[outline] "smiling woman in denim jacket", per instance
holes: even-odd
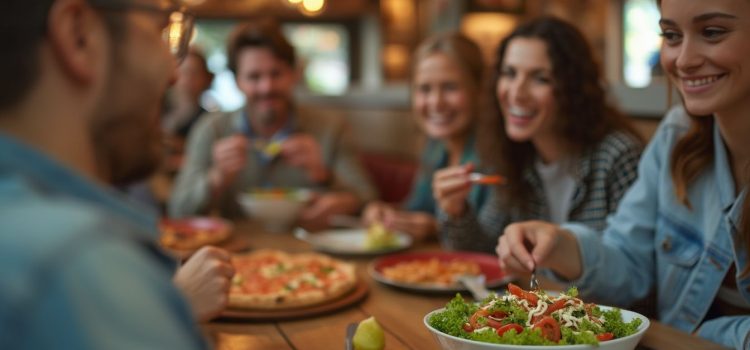
[[[645,152],[640,164],[638,179],[623,199],[603,235],[585,226],[573,224],[559,226],[542,222],[527,222],[510,225],[500,239],[497,249],[501,267],[516,273],[527,273],[537,265],[553,272],[555,277],[577,285],[583,296],[614,305],[627,305],[645,296],[652,289],[656,290],[658,319],[663,323],[737,349],[750,349],[750,197],[746,195],[750,170],[750,78],[750,0],[661,0],[659,4],[662,16],[660,23],[664,38],[661,54],[662,66],[683,97],[683,106],[670,111]]]

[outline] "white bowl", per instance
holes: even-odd
[[[269,194],[271,190],[255,190],[239,194],[237,200],[245,212],[251,219],[261,222],[265,229],[275,232],[279,232],[290,231],[295,224],[298,218],[300,213],[312,196],[310,190],[300,189],[294,190],[284,189],[282,194],[277,195]]]
[[[633,350],[636,346],[650,325],[648,318],[632,311],[621,309],[621,313],[624,321],[628,322],[636,318],[640,318],[642,322],[636,333],[625,337],[608,341],[600,342],[598,346],[586,345],[563,345],[559,346],[537,345],[513,345],[489,343],[470,340],[457,337],[444,333],[430,326],[428,322],[430,317],[434,314],[443,311],[443,308],[428,313],[423,319],[423,323],[431,332],[443,350],[449,350]],[[598,306],[603,310],[611,309],[611,307],[603,306]]]

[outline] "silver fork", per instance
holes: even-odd
[[[354,346],[353,345],[353,337],[356,332],[357,326],[358,328],[358,323],[349,323],[346,330],[345,346],[345,350],[353,350]]]
[[[539,290],[539,283],[536,277],[536,265],[532,271],[530,279],[530,290],[535,291],[535,290]]]

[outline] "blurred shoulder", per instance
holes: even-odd
[[[604,157],[615,161],[621,156],[627,154],[640,154],[644,147],[643,142],[636,136],[624,131],[618,130],[619,131],[614,131],[605,136],[599,144],[598,144],[594,153],[599,157]]]
[[[70,250],[77,250],[81,246],[74,243],[91,242],[96,241],[98,237],[122,239],[131,236],[135,240],[157,239],[154,232],[154,237],[149,237],[144,234],[132,235],[127,232],[136,232],[136,228],[128,223],[105,214],[99,209],[78,201],[62,199],[25,197],[16,200],[12,207],[4,206],[0,219],[4,227],[0,236],[0,255],[7,258],[11,255],[21,258],[23,256],[31,260],[40,259]]]
[[[651,140],[652,147],[670,149],[675,142],[688,132],[692,123],[690,115],[688,114],[683,105],[679,104],[671,108],[665,115]]]
[[[242,110],[237,110],[233,111],[216,111],[204,113],[198,121],[194,129],[201,133],[208,132],[205,130],[210,130],[214,133],[220,131],[228,132],[238,127],[240,119],[242,116]]]
[[[125,251],[136,251],[152,238],[130,224],[110,215],[105,215],[100,209],[76,200],[56,198],[42,198],[35,196],[26,196],[16,200],[12,206],[2,205],[0,220],[3,224],[3,228],[0,232],[0,275],[4,275],[13,287],[2,292],[2,300],[19,300],[26,295],[32,295],[42,282],[64,270],[71,269],[70,261],[87,252],[99,252],[102,247],[109,246]],[[95,264],[104,264],[103,260]],[[106,258],[109,254],[101,254]]]
[[[673,107],[667,112],[661,123],[660,128],[666,128],[687,129],[690,127],[691,121],[689,115],[682,104]]]

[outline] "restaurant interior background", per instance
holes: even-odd
[[[394,193],[380,193],[385,199],[397,200],[409,186],[422,137],[410,113],[409,82],[412,52],[422,39],[434,33],[460,29],[482,47],[487,63],[491,65],[495,47],[503,36],[524,19],[544,14],[554,15],[571,21],[585,33],[599,56],[612,98],[622,110],[634,119],[640,131],[647,137],[651,136],[671,100],[665,79],[661,77],[658,62],[659,35],[658,12],[654,0],[184,0],[198,17],[193,43],[206,53],[209,67],[216,75],[212,88],[204,95],[203,104],[209,110],[231,110],[242,106],[243,100],[234,83],[232,74],[226,69],[225,41],[236,22],[262,17],[274,17],[283,23],[285,33],[298,51],[303,82],[296,91],[298,102],[347,115],[362,153],[364,164],[371,172],[379,189],[390,188]]]

